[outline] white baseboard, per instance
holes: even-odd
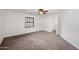
[[[79,49],[79,47],[78,47],[72,42],[65,37],[63,35],[59,34],[63,39],[67,41],[71,44],[76,48]]]

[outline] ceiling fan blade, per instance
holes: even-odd
[[[45,11],[43,12],[49,12],[47,11],[49,10]]]
[[[45,14],[46,14],[46,12],[42,12]]]
[[[43,11],[43,9],[39,9],[39,11]]]

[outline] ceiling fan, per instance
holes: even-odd
[[[46,14],[48,11],[49,10],[43,9],[38,9],[40,16],[42,14]]]

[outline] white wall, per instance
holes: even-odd
[[[1,44],[2,36],[2,26],[1,21],[2,23],[1,15],[0,17],[0,42]]]
[[[53,28],[55,31],[58,27],[58,15],[53,15],[53,20],[52,18],[53,22]]]
[[[6,12],[4,18],[4,37],[16,35],[21,34],[32,32],[41,30],[39,28],[39,23],[40,21],[38,17],[34,15],[25,14],[12,12]],[[25,16],[34,17],[34,27],[32,28],[25,28],[25,22],[24,18]]]
[[[42,17],[44,21],[44,25],[43,23],[44,27],[43,26],[44,30],[51,32],[55,30],[57,30],[58,26],[58,21],[57,23],[58,19],[58,14],[54,14],[56,15],[51,15],[43,17]]]
[[[53,21],[53,15],[49,15],[51,16],[42,16],[42,25],[41,25],[43,30],[50,32],[52,32],[54,30]]]
[[[3,22],[3,14],[0,10],[0,45],[3,39],[3,24],[2,26]]]
[[[60,17],[59,22],[61,26],[60,27],[61,31],[60,29],[60,34],[64,39],[68,41],[72,44],[79,49],[79,10],[68,10],[64,11]]]

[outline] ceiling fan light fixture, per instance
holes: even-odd
[[[44,14],[42,13],[44,12],[40,11],[40,15]]]

